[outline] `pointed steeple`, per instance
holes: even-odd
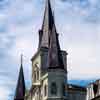
[[[20,68],[18,80],[16,90],[14,100],[24,100],[25,92],[25,83],[24,76],[23,67],[22,62],[23,64],[23,57],[22,59],[23,56],[21,54],[21,67]]]
[[[52,68],[59,68],[64,69],[63,59],[62,56],[59,43],[58,35],[56,29],[54,18],[54,12],[52,12],[50,1],[51,0],[46,0],[46,4],[45,8],[44,17],[42,28],[40,32],[39,33],[39,48],[43,47],[48,48],[48,54],[47,67]]]
[[[44,17],[43,21],[42,28],[39,35],[40,36],[39,47],[44,47],[48,48],[49,44],[49,40],[50,32],[52,29],[54,22],[54,18],[51,7],[50,0],[46,0],[46,4],[45,8]]]
[[[48,66],[51,70],[53,67],[53,69],[57,68],[64,69],[63,59],[62,56],[60,47],[58,37],[58,35],[56,31],[55,24],[53,24],[53,26],[50,36],[49,44],[48,57]]]

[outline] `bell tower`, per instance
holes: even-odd
[[[42,27],[39,31],[39,42],[38,49],[36,53],[32,58],[31,60],[32,62],[32,96],[31,95],[32,100],[67,100],[67,95],[66,91],[65,86],[67,82],[67,57],[66,59],[67,54],[66,51],[61,50],[58,37],[59,36],[57,32],[55,23],[54,19],[54,15],[53,15],[51,7],[50,0],[46,0],[45,10],[44,15]]]

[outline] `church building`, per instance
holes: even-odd
[[[39,42],[38,46],[37,51],[32,57],[31,59],[32,63],[32,85],[29,91],[26,92],[25,87],[25,83],[23,69],[22,62],[20,70],[17,84],[16,89],[14,100],[98,100],[91,98],[93,97],[87,98],[87,89],[85,87],[77,86],[72,84],[68,84],[67,73],[68,75],[67,66],[67,57],[68,53],[65,51],[61,50],[59,42],[59,35],[56,29],[56,28],[53,11],[52,10],[50,0],[46,0],[44,15],[43,22],[41,29],[39,31]],[[95,90],[96,92],[97,94],[97,90]]]

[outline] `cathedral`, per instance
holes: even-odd
[[[50,0],[46,0],[44,15],[43,22],[41,29],[39,31],[39,42],[38,46],[37,51],[32,57],[31,59],[32,65],[32,84],[30,89],[26,92],[25,85],[24,75],[23,71],[23,67],[22,63],[20,68],[18,80],[15,93],[14,100],[100,100],[100,97],[98,97],[100,93],[98,88],[100,83],[100,81],[97,82],[97,85],[93,85],[95,84],[93,83],[89,84],[89,86],[87,87],[83,87],[71,84],[68,84],[67,74],[67,57],[68,53],[65,51],[61,50],[59,42],[59,35],[56,29],[55,21],[54,19],[54,15],[52,11]],[[22,62],[22,60],[20,61]],[[95,92],[95,96],[94,94]],[[94,86],[94,89],[93,87]]]

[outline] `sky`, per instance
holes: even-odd
[[[30,60],[36,51],[38,46],[38,32],[41,27],[43,21],[43,17],[45,4],[45,0],[0,0],[0,100],[12,100],[15,91],[20,65],[20,55],[23,54],[23,61],[24,59],[23,65],[25,78],[26,82],[26,85],[28,88],[31,80],[31,62]],[[67,55],[68,61],[67,67],[68,69],[68,79],[71,80],[85,80],[89,81],[90,80],[99,79],[100,77],[100,60],[99,62],[100,56],[100,24],[100,8],[99,3],[100,5],[100,0],[51,0],[52,6],[52,8],[55,13],[54,13],[57,30],[59,34],[59,38],[60,44],[62,49],[68,52],[68,57]]]

